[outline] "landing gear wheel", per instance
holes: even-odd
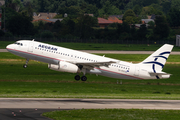
[[[27,65],[25,64],[22,66],[25,68],[27,68]]]
[[[29,61],[29,59],[26,59],[26,63],[22,66],[25,68],[27,68],[27,65]]]
[[[82,81],[86,81],[87,79],[87,77],[86,76],[82,76],[81,79]]]
[[[80,81],[80,76],[78,75],[77,75],[73,78],[78,81],[79,79]]]

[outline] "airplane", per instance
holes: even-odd
[[[57,71],[73,73],[77,73],[77,75],[73,78],[78,81],[79,80],[85,81],[87,80],[86,73],[88,73],[105,76],[108,77],[120,79],[158,79],[169,78],[171,74],[166,73],[162,71],[163,68],[172,50],[173,46],[169,44],[165,44],[152,54],[140,63],[132,63],[119,60],[110,58],[104,56],[100,56],[88,53],[70,49],[53,45],[48,44],[36,41],[34,39],[32,40],[21,40],[17,41],[14,43],[7,46],[6,47],[7,50],[11,53],[21,57],[26,58],[26,63],[22,67],[27,68],[28,63],[30,59],[43,62],[48,63],[48,68]],[[79,73],[83,72],[83,77],[80,77]]]

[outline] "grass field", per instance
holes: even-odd
[[[75,110],[59,111],[55,111],[47,113],[43,113],[43,116],[46,116],[56,120],[94,120],[179,120],[180,118],[179,116],[180,112],[180,111],[174,110],[154,110],[136,109],[94,109],[90,109],[88,110],[82,109],[80,110]]]
[[[44,42],[47,43],[63,47],[65,47],[78,50],[115,50],[132,51],[154,51],[158,49],[158,48],[162,46],[163,45],[154,44],[150,44],[149,46],[146,44],[110,44],[94,43],[68,43],[52,42]],[[5,49],[7,45],[16,42],[14,41],[0,41],[0,49]],[[176,47],[176,45],[173,49],[173,51],[180,51],[180,47]]]
[[[0,53],[0,97],[14,97],[37,98],[94,98],[129,99],[167,99],[180,100],[180,73],[179,75],[180,67],[180,55],[170,55],[170,56],[164,68],[165,72],[173,74],[170,79],[156,80],[122,80],[93,75],[87,74],[88,81],[84,82],[74,80],[75,74],[58,72],[48,69],[47,64],[39,62],[34,61],[30,61],[27,68],[25,69],[21,66],[25,63],[25,59],[16,56],[9,53]],[[94,119],[103,120],[116,119],[123,120],[139,120],[143,119],[150,120],[167,120],[171,119],[175,120],[179,120],[180,111],[174,110],[155,110],[133,109],[106,109],[88,110],[82,109],[80,110],[61,111],[57,111],[46,113],[42,115],[56,120],[62,120],[60,119],[69,120],[90,120]],[[118,55],[108,54],[105,56],[132,62],[137,62],[141,61],[149,55]],[[122,84],[119,83],[122,82]]]
[[[49,97],[54,98],[58,97],[69,98],[122,98],[127,99],[125,98],[142,99],[180,99],[180,77],[179,70],[180,72],[179,55],[171,55],[167,62],[174,63],[165,65],[164,70],[165,72],[173,74],[170,79],[152,80],[123,80],[110,78],[106,77],[87,74],[88,79],[86,82],[76,81],[74,79],[75,74],[58,72],[48,69],[47,64],[39,62],[33,61],[29,61],[29,66],[26,70],[22,66],[25,62],[25,60],[9,53],[0,53],[1,58],[0,59],[0,97]],[[137,62],[147,57],[149,55],[111,55],[107,55],[107,56],[124,60],[129,61],[133,59],[133,61]]]

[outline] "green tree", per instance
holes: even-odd
[[[138,39],[142,40],[146,40],[147,39],[146,36],[147,32],[147,28],[145,24],[142,24],[138,30],[137,33]]]
[[[141,15],[152,15],[153,14],[158,15],[162,15],[163,14],[161,10],[156,9],[152,6],[145,6],[147,7],[143,7],[142,10]]]
[[[62,23],[62,28],[60,32],[61,32],[61,35],[72,34],[74,33],[75,27],[75,22],[69,17],[66,18],[65,17],[61,23]]]
[[[6,14],[5,12],[5,23],[8,24],[9,20],[13,17],[19,14],[11,8],[7,7],[5,9]],[[1,18],[2,22],[2,29],[4,29],[4,5],[2,8],[2,20]]]
[[[117,34],[119,34],[119,35],[123,33],[125,33],[129,34],[131,31],[129,24],[127,22],[123,22],[123,24],[117,24]]]
[[[30,20],[27,17],[20,14],[16,14],[18,15],[14,16],[10,19],[9,20],[6,25],[6,26],[8,30],[9,31],[15,35],[33,35],[34,33],[33,28],[34,30],[34,27]]]
[[[100,16],[105,15],[117,15],[121,13],[119,9],[115,6],[112,5],[110,1],[106,1],[103,6],[102,9],[99,10],[99,14]]]
[[[169,12],[168,13],[167,18],[169,23],[171,27],[176,27],[180,26],[180,11],[176,8],[171,8]]]
[[[169,2],[166,2],[162,3],[162,9],[165,14],[167,14],[169,11],[171,7],[171,2],[167,1]]]
[[[53,25],[53,29],[55,32],[59,32],[61,30],[62,24],[58,19]]]
[[[154,29],[155,25],[156,24],[152,21],[148,22],[148,28],[153,29]]]
[[[22,15],[28,17],[31,22],[33,19],[33,11],[32,4],[29,2],[27,2],[24,4],[24,8],[21,12]]]
[[[136,31],[137,32],[135,25],[131,25],[130,31],[131,35],[131,39],[134,40],[136,39],[137,35]]]
[[[38,0],[40,1],[36,0],[31,0],[32,5],[35,10],[35,11],[40,12],[49,12],[50,11],[48,7],[51,6],[51,2],[53,4],[51,1],[45,0]]]
[[[124,21],[122,22],[125,22],[129,24],[134,24],[139,22],[139,18],[137,17],[136,16],[134,12],[132,12],[134,11],[130,9],[126,11],[124,15],[122,20]]]
[[[78,17],[78,22],[77,20],[76,26],[75,35],[76,35],[82,39],[87,38],[92,38],[94,35],[94,31],[92,27],[93,27],[97,26],[98,20],[97,22],[97,18],[86,15],[82,15]]]
[[[171,8],[175,8],[179,10],[177,11],[180,11],[180,0],[172,0],[171,3]]]
[[[167,22],[166,18],[163,16],[156,16],[155,20],[155,24],[156,26],[153,31],[154,34],[156,39],[163,39],[168,37],[170,32],[170,29]]]
[[[140,5],[135,5],[133,8],[133,10],[136,15],[140,15],[141,11],[142,11],[142,7],[141,9]]]
[[[152,4],[160,4],[160,1],[158,0],[143,0],[143,6],[148,6]]]
[[[69,6],[71,7],[66,7],[60,8],[58,9],[58,13],[64,15],[66,13],[69,15],[67,16],[72,16],[76,17],[80,14],[84,14],[85,12],[81,10],[79,6]]]
[[[92,14],[96,17],[98,17],[99,16],[98,9],[95,5],[89,4],[82,4],[80,7],[83,12],[84,10],[84,13],[88,14]]]

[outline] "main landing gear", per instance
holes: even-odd
[[[82,73],[83,71],[83,76],[81,77],[78,75],[77,74],[74,78],[76,79],[74,80],[78,80],[77,81],[81,79],[82,81],[86,81],[87,79],[86,75],[85,77],[86,71],[86,69],[81,68]]]
[[[79,77],[81,76],[77,75],[73,78],[78,81],[81,79],[82,81],[86,81],[87,79],[87,77],[85,76]]]
[[[26,63],[22,66],[25,68],[29,67],[27,65],[29,61],[29,59],[26,59]]]

